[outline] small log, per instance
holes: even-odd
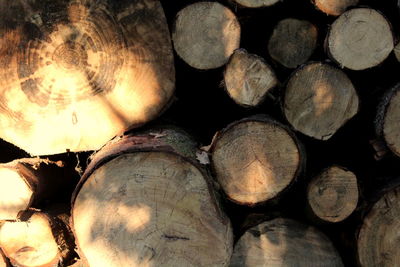
[[[34,267],[51,267],[60,264],[64,264],[64,259],[73,252],[73,248],[65,244],[64,230],[60,229],[61,225],[57,219],[45,213],[31,210],[21,214],[21,221],[5,221],[0,227],[0,246],[13,265],[15,266]]]
[[[400,252],[399,248],[400,244],[400,198],[400,188],[398,187],[387,192],[377,201],[364,219],[363,223],[358,235],[357,247],[358,251],[358,260],[361,266],[365,267],[384,266],[400,266]]]
[[[250,8],[254,8],[265,7],[271,6],[279,2],[281,0],[234,0],[236,3],[244,7]]]
[[[345,12],[348,8],[352,6],[356,6],[358,4],[359,0],[314,0],[314,3],[317,8],[328,15],[337,16],[338,16]]]
[[[352,70],[362,70],[374,67],[382,63],[392,51],[394,47],[394,38],[389,21],[380,13],[374,9],[366,8],[356,8],[345,12],[333,23],[327,37],[327,51],[332,60],[338,63],[341,67],[345,67]]]
[[[354,173],[338,166],[331,166],[317,176],[309,183],[307,191],[307,197],[308,203],[314,215],[321,220],[334,223],[339,222],[347,218],[356,208],[358,201],[358,193],[357,178]]]
[[[48,2],[39,0],[21,1],[4,0],[0,2],[0,64],[0,137],[33,155],[49,155],[71,151],[75,152],[100,149],[106,142],[130,128],[139,126],[155,118],[167,107],[173,94],[175,78],[172,47],[167,23],[159,0],[116,1],[100,0],[70,1],[66,0],[53,1],[50,7]]]
[[[216,178],[229,199],[239,204],[252,206],[272,199],[278,197],[284,189],[288,188],[301,171],[304,160],[304,156],[296,138],[287,128],[277,122],[267,118],[259,116],[260,117],[251,117],[232,123],[216,135],[211,146],[211,164]]]
[[[284,112],[287,119],[294,128],[304,134],[317,139],[324,140],[328,140],[341,127],[358,112],[358,96],[352,83],[344,72],[330,65],[316,62],[305,65],[296,70],[290,79],[287,85],[284,97]]]
[[[400,156],[400,97],[400,83],[399,83],[385,94],[380,104],[379,104],[377,116],[375,122],[376,129],[377,135],[383,139],[387,146],[395,155]]]
[[[247,51],[243,49],[239,49],[234,52],[229,61],[224,72],[224,84],[229,96],[238,104],[245,107],[255,107],[262,103],[270,89],[274,88],[277,85],[278,81],[274,72],[270,66],[260,57],[256,55],[247,53]]]
[[[176,18],[172,35],[174,46],[177,53],[186,63],[195,68],[200,69],[211,69],[221,67],[226,63],[233,52],[239,47],[240,39],[240,25],[234,13],[226,7],[216,2],[199,2],[190,5],[179,11]]]
[[[67,181],[63,175],[63,162],[54,162],[47,160],[36,158],[31,159],[20,159],[4,164],[0,164],[0,220],[16,220],[19,212],[27,209],[36,203],[40,202],[44,199],[48,199],[57,195],[60,189],[63,188]]]
[[[232,267],[271,266],[343,266],[342,260],[330,240],[322,233],[313,227],[304,225],[290,219],[277,218],[260,224],[248,230],[238,241],[235,246],[230,265]]]
[[[307,21],[290,18],[281,20],[275,27],[268,43],[268,51],[271,57],[280,64],[288,68],[295,68],[304,63],[308,60],[316,48],[318,32],[317,28],[311,23]]]
[[[109,144],[96,154],[85,172],[73,198],[71,223],[77,242],[79,255],[87,260],[90,266],[192,266],[223,266],[228,265],[233,246],[232,230],[229,220],[221,211],[213,187],[211,179],[197,161],[195,145],[186,134],[175,130],[162,129],[124,137]]]

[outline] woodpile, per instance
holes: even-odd
[[[0,267],[35,267],[230,266],[400,266],[400,82],[398,72],[400,65],[400,8],[392,1],[354,0],[220,0],[216,1],[118,0],[2,0],[0,7]]]

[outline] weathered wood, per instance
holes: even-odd
[[[235,2],[244,7],[253,8],[266,7],[271,6],[279,2],[281,0],[234,0]]]
[[[341,67],[345,67],[352,70],[362,70],[377,66],[384,61],[394,48],[394,38],[389,21],[380,13],[374,9],[366,8],[356,8],[345,12],[333,23],[327,37],[327,51],[332,60],[336,61]]]
[[[277,85],[278,81],[274,72],[270,66],[260,57],[256,55],[247,53],[247,51],[243,49],[239,49],[234,52],[229,61],[224,72],[224,84],[229,96],[238,104],[245,107],[255,107],[262,103],[268,92]]]
[[[275,27],[268,43],[268,52],[272,58],[282,65],[288,68],[295,68],[304,63],[308,60],[316,48],[318,32],[317,28],[311,23],[307,21],[290,18],[281,20]]]
[[[342,13],[346,11],[346,9],[352,6],[354,6],[358,4],[359,0],[314,0],[314,3],[317,8],[323,12],[329,15],[337,16],[342,14]]]
[[[314,215],[321,220],[334,223],[339,222],[345,219],[354,211],[357,206],[359,193],[358,193],[357,178],[354,173],[338,166],[333,166],[328,168],[312,179],[308,186],[307,193],[307,197],[308,203]]]
[[[199,2],[190,5],[179,11],[176,17],[172,37],[175,49],[177,53],[186,63],[195,68],[200,69],[211,69],[223,66],[228,60],[233,51],[239,47],[240,39],[240,25],[234,13],[226,7],[216,2]]]
[[[0,220],[13,220],[17,219],[19,212],[27,209],[35,203],[38,203],[46,198],[49,199],[53,196],[57,195],[59,191],[66,183],[65,177],[62,175],[64,171],[62,162],[54,162],[44,159],[34,158],[32,159],[20,159],[4,164],[0,164]]]
[[[63,230],[60,229],[61,225],[56,219],[42,212],[34,211],[25,211],[21,216],[19,221],[4,221],[0,227],[0,245],[6,255],[14,266],[20,266],[29,267],[34,266],[47,267],[56,266],[64,263],[64,259],[70,254],[73,248],[66,244]]]
[[[294,128],[304,134],[320,140],[328,140],[343,125],[358,112],[358,106],[359,102],[357,93],[352,83],[344,72],[330,65],[322,63],[314,62],[301,67],[294,72],[287,85],[284,97],[284,112],[287,119]]]
[[[323,234],[313,227],[304,225],[295,221],[288,219],[279,218],[262,223],[248,230],[239,240],[236,244],[233,253],[230,266],[235,267],[262,266],[343,266],[342,261],[336,250],[329,239]]]
[[[182,133],[170,130],[157,130],[141,134],[126,136],[109,144],[95,156],[85,173],[74,195],[71,224],[73,228],[81,257],[85,257],[90,266],[136,266],[140,265],[169,266],[223,266],[228,264],[232,250],[233,242],[231,225],[227,217],[223,214],[218,205],[218,200],[214,194],[212,182],[205,171],[195,159],[196,153],[192,142]]]
[[[0,118],[1,138],[16,145],[34,155],[56,154],[68,151],[81,151],[98,149],[114,136],[120,134],[128,128],[140,125],[158,116],[170,100],[174,90],[174,70],[172,49],[168,28],[161,4],[156,0],[122,1],[100,0],[75,1],[63,0],[50,1],[50,0],[19,1],[3,0],[0,5],[0,56],[1,60],[0,83]]]
[[[360,265],[364,267],[383,266],[400,266],[400,249],[399,251],[400,241],[400,203],[399,199],[400,195],[400,188],[397,187],[384,194],[382,198],[375,204],[364,219],[363,224],[358,235],[357,247],[358,249],[358,258]]]
[[[378,111],[375,123],[377,135],[382,138],[385,142],[387,146],[395,155],[400,156],[400,97],[400,84],[397,85],[386,92],[378,107]]]
[[[211,148],[211,163],[216,178],[229,199],[239,204],[251,206],[278,197],[281,192],[289,186],[300,173],[304,159],[301,149],[295,136],[286,128],[277,122],[260,116],[247,118],[233,123],[217,134],[213,141]]]

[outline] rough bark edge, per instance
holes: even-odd
[[[279,201],[292,187],[297,181],[305,170],[306,166],[306,157],[305,148],[291,129],[285,125],[281,123],[269,116],[265,114],[257,114],[233,122],[215,134],[212,140],[209,150],[211,157],[214,151],[216,144],[223,135],[232,128],[237,125],[241,123],[250,122],[260,122],[270,124],[279,127],[285,131],[292,139],[296,146],[299,154],[299,163],[296,171],[292,179],[288,185],[274,196],[271,198],[264,201],[252,204],[247,204],[241,203],[235,200],[230,198],[223,190],[221,190],[224,197],[234,203],[242,206],[253,207],[257,207],[262,206],[268,203],[275,203]],[[211,161],[211,171],[214,177],[216,177],[216,172],[212,159]]]
[[[259,60],[268,67],[269,67],[273,75],[276,80],[276,84],[267,91],[260,99],[259,103],[256,105],[248,105],[240,103],[239,103],[233,98],[229,92],[229,91],[226,86],[225,78],[224,77],[221,83],[222,87],[223,85],[224,90],[231,100],[236,104],[244,108],[251,109],[257,108],[258,107],[262,105],[266,99],[271,93],[274,90],[278,87],[279,87],[279,81],[275,71],[270,64],[268,64],[266,60],[262,57],[258,55],[251,53],[249,53],[246,49],[242,48],[237,48],[239,49],[235,49],[231,56],[229,57],[228,61],[225,65],[224,67],[223,76],[225,76],[226,71],[226,67],[229,65],[233,58],[234,53],[237,51],[243,52],[247,54],[250,57],[256,60]]]
[[[308,197],[308,191],[311,181],[318,177],[323,173],[330,169],[330,168],[335,167],[339,168],[343,170],[352,172],[355,176],[355,173],[346,167],[336,164],[332,164],[325,168],[324,168],[316,174],[312,176],[308,183],[306,187],[306,209],[305,211],[306,215],[310,220],[318,225],[330,225],[337,224],[341,223],[350,217],[356,212],[359,205],[361,201],[360,196],[360,192],[361,192],[359,183],[357,178],[356,181],[357,182],[358,198],[357,203],[355,209],[350,214],[340,221],[336,222],[328,221],[323,219],[316,215],[310,204]]]
[[[130,133],[123,136],[118,136],[105,145],[98,151],[93,153],[90,157],[91,160],[76,187],[72,195],[71,202],[71,213],[69,221],[69,225],[75,239],[76,248],[75,250],[83,262],[88,263],[87,259],[81,250],[75,233],[73,216],[74,204],[79,193],[84,184],[94,171],[114,159],[125,154],[147,152],[161,152],[173,155],[179,157],[180,159],[189,163],[200,171],[203,176],[209,191],[210,199],[218,215],[217,219],[224,224],[228,226],[228,228],[232,228],[230,220],[224,212],[224,209],[221,203],[223,201],[219,187],[214,180],[209,170],[204,166],[199,163],[196,159],[197,152],[202,153],[197,147],[197,143],[183,130],[177,127],[161,127],[163,126],[134,133]],[[174,142],[170,142],[163,137],[170,137],[163,131],[170,131],[173,135],[177,134],[186,139],[181,147]],[[182,147],[189,146],[188,150],[182,150]],[[183,140],[174,140],[178,142]],[[231,242],[233,243],[233,234]]]
[[[360,96],[355,85],[344,70],[340,68],[336,65],[331,62],[327,61],[309,61],[304,64],[300,65],[298,68],[294,69],[285,82],[283,87],[281,89],[280,99],[279,99],[281,110],[281,114],[285,121],[290,127],[290,130],[297,132],[308,138],[312,138],[314,140],[325,142],[326,142],[330,139],[343,127],[350,121],[354,119],[354,117],[356,117],[360,111],[361,106],[360,101]],[[343,122],[343,124],[337,129],[335,133],[331,135],[328,139],[321,140],[314,137],[309,136],[295,129],[288,120],[285,114],[285,104],[286,92],[287,86],[290,80],[295,76],[297,72],[303,69],[309,65],[315,64],[318,63],[322,65],[327,65],[338,70],[343,72],[350,81],[352,84],[355,90],[355,94],[357,97],[359,101],[358,105],[357,110],[354,116],[350,118]]]
[[[377,136],[379,141],[383,141],[382,142],[384,146],[384,149],[389,150],[395,155],[400,157],[400,153],[397,153],[393,150],[390,147],[386,142],[386,141],[383,130],[384,130],[385,119],[388,107],[393,97],[394,96],[398,93],[400,93],[400,83],[397,83],[396,85],[385,92],[381,98],[378,105],[376,115],[374,120],[375,132],[376,136]]]
[[[391,53],[380,63],[374,66],[360,70],[354,70],[346,67],[340,64],[332,55],[329,48],[329,40],[331,33],[332,25],[336,20],[333,23],[327,27],[327,33],[323,43],[323,46],[325,53],[332,62],[338,67],[343,70],[348,70],[356,72],[360,72],[372,69],[378,67],[382,66],[390,55]],[[396,41],[396,37],[395,36],[393,27],[390,21],[381,11],[366,5],[361,5],[357,6],[348,8],[345,12],[335,18],[338,18],[344,14],[344,13],[354,9],[371,9],[379,13],[387,22],[389,26],[390,30],[392,34],[393,44],[395,48]]]

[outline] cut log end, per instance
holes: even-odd
[[[304,225],[295,221],[288,219],[279,218],[262,223],[248,230],[239,240],[235,246],[230,265],[231,267],[256,266],[266,266],[270,265],[279,266],[310,266],[310,262],[315,266],[343,266],[341,259],[336,250],[328,238],[313,227]]]
[[[317,8],[323,12],[329,15],[337,16],[340,15],[345,12],[348,7],[354,6],[358,4],[359,0],[314,0],[314,3]]]
[[[126,153],[98,167],[86,180],[77,194],[72,213],[74,231],[79,249],[85,257],[91,266],[157,266],[161,265],[174,266],[201,266],[226,265],[229,261],[232,249],[232,235],[229,221],[221,217],[202,172],[191,163],[171,152],[148,152]]]
[[[327,64],[319,63],[311,63],[302,67],[296,71],[289,81],[286,90],[284,100],[284,112],[287,119],[294,128],[304,134],[317,139],[324,140],[328,139],[343,125],[358,112],[358,96],[352,83],[344,72]]]
[[[314,214],[319,218],[325,221],[332,222],[339,222],[347,218],[356,208],[358,201],[358,193],[357,178],[353,173],[340,167],[334,166],[325,170],[311,181],[308,187],[307,194],[308,202]]]
[[[294,179],[297,175],[299,171],[301,163],[301,157],[297,142],[289,132],[278,124],[272,121],[245,119],[229,126],[221,133],[215,139],[212,145],[212,164],[216,177],[229,199],[237,203],[244,205],[254,205],[271,199],[278,196]]]
[[[400,224],[400,188],[395,188],[384,195],[372,208],[364,220],[364,221],[358,236],[358,259],[361,266],[369,267],[378,266],[400,266],[400,230],[399,232]]]
[[[343,67],[353,70],[362,70],[377,66],[384,61],[394,48],[394,39],[390,24],[387,19],[375,10],[367,8],[355,8],[344,13],[332,24],[327,41],[327,49],[331,58]]]
[[[271,57],[282,65],[288,68],[295,68],[304,63],[308,60],[316,48],[318,31],[314,25],[307,21],[290,18],[280,21],[274,29],[268,43],[268,50]]]
[[[30,267],[37,266],[47,266],[49,267],[57,265],[61,260],[57,243],[53,234],[50,219],[46,214],[35,212],[29,219],[28,221],[22,221],[14,222],[8,221],[3,224],[0,229],[0,246],[13,265]]]
[[[276,86],[278,82],[274,72],[269,65],[266,64],[263,59],[253,54],[249,54],[243,49],[238,49],[232,55],[226,67],[224,74],[224,81],[226,89],[230,97],[238,104],[245,107],[254,107],[259,105],[264,99],[269,90]]]
[[[198,69],[211,69],[221,67],[227,62],[233,51],[239,47],[240,39],[240,25],[236,17],[233,12],[224,6],[216,2],[200,2],[188,6],[180,11],[177,16],[172,37],[177,54],[187,63],[191,66]]]
[[[400,118],[400,85],[397,89],[393,94],[389,100],[386,107],[386,111],[384,115],[383,126],[383,136],[386,143],[390,150],[398,156],[400,156],[400,122],[399,124]]]
[[[244,7],[253,8],[266,7],[271,6],[279,2],[281,0],[234,0],[235,2]]]

